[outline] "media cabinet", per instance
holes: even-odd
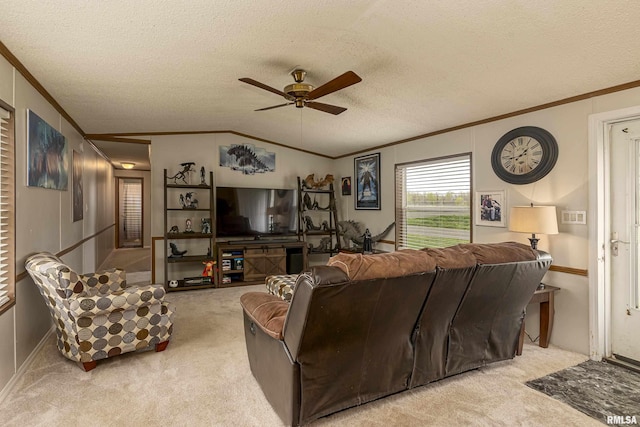
[[[263,283],[266,277],[270,275],[296,274],[307,268],[308,263],[307,254],[307,243],[300,241],[285,241],[253,240],[252,241],[228,242],[217,242],[217,287],[224,287],[248,285]]]

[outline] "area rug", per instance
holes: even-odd
[[[526,383],[530,387],[564,403],[605,424],[614,425],[636,424],[640,422],[640,374],[631,371],[608,363],[590,360]]]

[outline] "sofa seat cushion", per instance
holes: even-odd
[[[407,249],[389,253],[364,255],[360,254],[340,253],[330,258],[327,265],[339,268],[345,272],[350,280],[364,280],[382,278],[389,278],[400,277],[413,274],[434,271],[436,264],[434,259],[424,252],[416,250]]]
[[[283,340],[283,327],[285,318],[290,304],[276,296],[261,292],[250,292],[242,295],[240,299],[241,304],[245,312],[259,328],[272,337],[279,340]]]
[[[528,245],[515,242],[502,242],[504,243],[482,244],[462,244],[458,245],[460,248],[469,250],[475,256],[478,264],[496,264],[527,261],[532,261],[537,259],[537,253]]]

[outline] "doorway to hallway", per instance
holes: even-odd
[[[143,178],[123,178],[119,177],[116,188],[117,190],[117,221],[116,248],[124,248],[143,247]]]

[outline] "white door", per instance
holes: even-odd
[[[640,211],[640,119],[621,122],[610,126],[610,186],[609,190],[610,212],[610,240],[609,255],[611,270],[611,295],[610,302],[611,324],[610,337],[611,353],[640,362],[640,282],[639,277],[640,251],[639,241]]]

